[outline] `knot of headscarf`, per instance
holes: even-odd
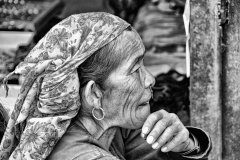
[[[20,74],[26,77],[22,86],[2,140],[0,148],[0,159],[8,159],[41,160],[46,158],[50,153],[57,142],[64,134],[72,119],[78,113],[80,106],[80,99],[79,90],[80,84],[76,68],[96,51],[111,41],[122,33],[130,24],[117,17],[107,13],[98,12],[94,13],[88,13],[73,15],[62,21],[51,29],[36,45],[25,59],[16,67],[15,71],[8,75],[4,81],[6,82],[9,76],[13,74]]]

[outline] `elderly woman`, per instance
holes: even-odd
[[[191,127],[186,128],[181,122],[176,115],[162,110],[150,114],[149,101],[152,95],[151,87],[155,84],[154,78],[146,69],[143,64],[145,49],[139,36],[130,25],[118,17],[105,13],[87,13],[71,16],[55,26],[39,42],[23,62],[18,65],[14,72],[9,75],[5,80],[14,73],[21,74],[26,77],[16,103],[0,146],[1,159],[43,160],[41,159],[58,160],[95,160],[126,159],[130,160],[143,159],[157,159],[161,160],[176,159],[203,159],[207,157],[211,147],[208,135],[202,130]]]

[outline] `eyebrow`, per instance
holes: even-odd
[[[129,70],[133,70],[132,69],[136,64],[140,62],[141,58],[142,60],[146,52],[146,49],[143,54],[138,56],[139,57],[136,57],[132,63],[129,68]]]

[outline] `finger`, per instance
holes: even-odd
[[[176,147],[180,145],[180,144],[184,144],[182,143],[187,141],[189,136],[189,132],[186,130],[185,130],[181,132],[172,138],[172,140],[170,141],[161,148],[161,151],[164,152],[168,152],[172,150]]]
[[[162,110],[155,112],[149,115],[147,119],[144,123],[142,129],[142,134],[141,134],[144,139],[152,129],[156,123],[158,121],[163,118],[164,118],[164,116],[167,112],[163,110]]]
[[[174,135],[178,134],[176,132],[176,126],[171,126],[169,127],[163,132],[161,136],[159,136],[157,140],[153,143],[152,147],[153,149],[157,149],[163,146],[164,145],[174,137]]]
[[[165,117],[156,123],[154,127],[148,135],[147,138],[147,143],[149,144],[153,144],[160,136],[163,132],[165,132],[164,130],[172,123],[170,118],[171,117],[167,116]]]

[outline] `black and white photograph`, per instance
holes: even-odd
[[[0,160],[240,160],[240,5],[240,1],[235,0],[82,0],[0,0]]]

